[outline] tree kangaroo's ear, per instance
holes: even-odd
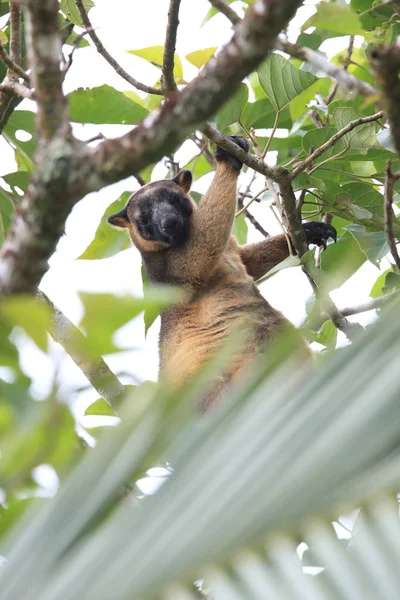
[[[175,182],[176,183],[182,188],[185,193],[188,193],[191,187],[192,181],[193,179],[191,171],[185,170],[184,171],[180,171],[176,177],[171,180]]]
[[[130,223],[127,212],[127,208],[126,207],[117,213],[109,216],[107,220],[109,224],[115,227],[121,228],[125,228],[129,227]]]

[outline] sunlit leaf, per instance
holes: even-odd
[[[329,285],[329,289],[334,289],[341,286],[352,275],[356,272],[367,259],[366,255],[361,249],[356,240],[348,232],[334,244],[330,244],[325,251],[321,253],[321,268],[328,276],[327,280]]]
[[[199,69],[206,64],[211,57],[215,54],[217,47],[215,46],[192,52],[186,55],[186,58],[188,61]]]
[[[124,124],[128,125],[135,124],[148,114],[148,111],[142,106],[133,101],[129,96],[107,85],[94,88],[81,88],[67,95],[68,100],[71,120],[80,123],[105,124]]]
[[[89,406],[85,411],[85,416],[93,415],[98,416],[111,416],[115,417],[116,413],[114,412],[110,406],[103,398],[99,398],[89,405]]]
[[[152,46],[146,48],[134,50],[129,50],[128,52],[133,55],[137,56],[146,60],[155,66],[161,68],[163,63],[164,46]],[[181,60],[176,52],[174,58],[174,73],[175,77],[178,81],[182,80],[183,76],[183,72]]]

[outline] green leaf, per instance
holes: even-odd
[[[186,59],[193,65],[199,69],[207,63],[210,58],[214,55],[218,47],[210,47],[202,50],[198,50],[190,53],[186,55]]]
[[[110,226],[107,222],[107,217],[122,210],[125,206],[132,192],[124,192],[119,199],[113,202],[106,210],[97,229],[93,240],[85,250],[78,258],[82,260],[94,260],[108,258],[127,248],[131,247],[130,237],[127,230],[118,230]]]
[[[240,214],[239,216],[235,218],[233,229],[233,234],[236,238],[239,244],[243,245],[247,243],[248,227],[244,214]]]
[[[248,128],[252,127],[256,129],[261,128],[271,128],[273,127],[276,115],[276,111],[271,101],[267,98],[263,98],[252,102],[248,102],[243,110],[242,119],[244,125]],[[288,108],[283,110],[280,116],[279,123],[279,127],[290,129],[292,126],[292,120]]]
[[[293,99],[290,105],[290,112],[293,122],[299,119],[309,110],[307,104],[315,99],[316,94],[320,94],[325,97],[329,92],[332,82],[331,78],[319,78],[303,92]]]
[[[65,42],[66,45],[69,45],[74,46],[78,37],[78,36],[73,30],[72,32]],[[89,43],[85,38],[81,38],[78,44],[78,48],[82,48],[91,46],[90,45]]]
[[[116,414],[106,401],[102,398],[99,398],[92,403],[88,407],[85,412],[85,416],[93,415],[98,416],[114,416],[115,418]]]
[[[400,288],[400,274],[390,271],[387,275],[385,280],[385,284],[382,290],[385,294],[398,289]]]
[[[370,123],[366,123],[360,126],[356,127],[342,138],[345,144],[352,148],[356,148],[358,149],[379,147],[376,135],[376,125],[372,122]],[[365,115],[358,113],[350,107],[338,107],[333,110],[333,118],[338,129],[342,129],[352,121],[365,116]]]
[[[48,348],[48,336],[47,332],[50,326],[51,320],[51,314],[49,308],[42,302],[38,299],[34,297],[15,296],[11,299],[4,299],[0,305],[0,315],[9,325],[22,327],[26,333],[36,344],[42,351],[46,352]]]
[[[389,248],[385,232],[366,232],[364,227],[355,224],[347,226],[346,229],[353,236],[368,259],[371,262],[378,267],[381,259],[389,252]]]
[[[225,103],[218,112],[216,116],[216,125],[219,130],[223,130],[230,125],[239,121],[241,115],[248,100],[248,90],[247,85],[242,83],[236,94]]]
[[[382,296],[386,293],[382,290],[384,289],[387,274],[393,271],[390,269],[388,269],[379,275],[371,289],[370,296],[370,297],[375,298],[381,296]]]
[[[128,53],[137,56],[146,60],[156,67],[161,68],[163,63],[164,46],[153,46],[149,47],[135,50],[129,50]],[[174,58],[174,76],[178,83],[183,79],[183,73],[182,64],[180,59],[177,53],[175,53]]]
[[[366,260],[366,255],[361,249],[357,241],[347,232],[343,237],[338,240],[336,244],[330,244],[326,250],[321,253],[321,270],[328,275],[328,289],[330,290],[338,288],[354,274],[362,265]]]
[[[135,124],[148,114],[148,111],[142,106],[130,99],[127,94],[118,91],[107,85],[94,88],[80,88],[67,96],[69,104],[70,116],[72,121],[81,123],[104,124],[122,124],[131,125]]]
[[[61,0],[61,7],[60,5],[61,10],[69,21],[77,26],[84,27],[82,20],[76,4],[75,0]],[[83,0],[83,5],[86,11],[89,12],[91,8],[96,4],[91,0]]]
[[[383,196],[373,187],[365,183],[358,183],[348,183],[343,185],[342,189],[350,195],[353,203],[360,207],[367,209],[375,215],[383,216]]]
[[[114,333],[120,328],[144,311],[147,310],[150,319],[172,304],[182,299],[183,292],[169,286],[153,286],[145,291],[145,298],[137,298],[130,296],[117,296],[110,294],[93,294],[81,292],[80,297],[85,309],[85,313],[81,325],[87,334],[87,345],[86,350],[94,355],[111,353],[119,350],[113,340]]]
[[[3,239],[0,239],[0,247],[4,239],[4,237],[8,230],[11,224],[15,211],[14,204],[9,194],[0,187],[0,211],[2,226]]]
[[[310,27],[315,27],[320,30],[327,30],[342,35],[361,35],[365,36],[365,32],[361,24],[358,16],[350,10],[332,2],[322,2],[317,5],[317,12],[308,19],[302,26],[302,31],[306,30]]]
[[[15,110],[11,115],[3,131],[3,134],[9,142],[18,149],[18,150],[25,159],[25,170],[32,171],[33,169],[33,164],[32,160],[34,156],[36,149],[35,120],[35,114],[30,111]],[[30,138],[28,141],[22,141],[17,137],[20,131],[26,132]]]
[[[289,256],[271,269],[256,282],[258,285],[270,277],[277,272],[284,269],[289,268],[301,266],[301,262],[298,256]]]
[[[269,58],[260,65],[257,71],[261,85],[265,92],[278,112],[287,106],[298,96],[317,81],[317,77],[311,73],[297,68],[291,63],[280,55],[276,54],[272,54]]]
[[[338,330],[331,320],[329,320],[324,323],[319,332],[307,331],[307,337],[311,337],[312,340],[324,346],[329,350],[334,350],[336,346]]]
[[[205,174],[213,170],[214,167],[207,159],[202,152],[192,158],[183,168],[185,170],[190,170],[195,180],[200,178]],[[191,192],[192,197],[194,192]]]

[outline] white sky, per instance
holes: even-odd
[[[67,222],[66,232],[50,262],[51,267],[40,286],[71,320],[78,323],[82,314],[77,292],[82,291],[142,294],[139,253],[132,248],[111,258],[98,261],[79,261],[75,260],[91,241],[106,207],[124,191],[137,189],[138,185],[133,177],[84,198],[73,210]],[[137,2],[130,0],[96,0],[96,5],[89,14],[98,35],[112,55],[137,79],[151,85],[157,80],[158,70],[141,59],[128,54],[127,50],[163,44],[169,0],[149,0]],[[119,331],[118,339],[127,351],[106,358],[113,371],[126,371],[142,379],[156,379],[158,360],[157,355],[158,325],[153,325],[145,341],[143,317],[139,317]],[[192,51],[225,43],[232,37],[230,23],[219,14],[201,29],[200,25],[209,8],[208,0],[182,0],[177,48],[181,58]],[[40,396],[47,389],[56,365],[65,392],[86,384],[86,380],[72,361],[58,347],[53,349],[50,359],[36,349],[32,342],[25,341],[23,368],[35,379],[35,386]],[[260,288],[271,303],[298,325],[305,315],[304,304],[310,292],[309,283],[297,268],[280,273]],[[91,46],[78,51],[64,86],[67,93],[79,87],[93,87],[107,83],[122,91],[131,89]],[[358,303],[367,300],[372,284],[380,272],[369,263],[340,290],[334,292],[333,299],[341,306]],[[106,135],[117,136],[129,129],[124,126],[77,126],[74,133],[86,140],[101,131]],[[280,233],[279,228],[264,204],[253,203],[252,212],[270,233]],[[7,145],[1,144],[2,159],[0,175],[8,173],[16,168],[10,149]],[[346,38],[329,41],[331,54],[346,46]],[[178,155],[183,166],[194,152],[189,144]],[[196,75],[197,70],[183,60],[184,74],[187,80]],[[311,3],[299,10],[301,24],[313,11]],[[211,178],[206,176],[194,185],[194,189],[204,192]],[[259,234],[250,228],[249,241],[260,239]],[[356,317],[361,323],[372,318],[369,313]],[[166,169],[159,167],[155,178],[164,178]],[[94,398],[98,395],[92,390],[86,398]],[[28,107],[28,102],[24,101],[20,108]],[[133,346],[141,351],[129,351]]]

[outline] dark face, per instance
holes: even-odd
[[[185,243],[189,235],[190,223],[190,219],[192,212],[192,206],[189,200],[179,189],[175,190],[168,186],[156,186],[152,189],[148,189],[142,198],[140,193],[132,204],[132,211],[128,208],[128,213],[130,219],[136,227],[141,237],[146,240],[165,243],[169,246],[179,246]]]
[[[154,252],[161,251],[169,247],[178,247],[184,244],[189,237],[191,216],[196,207],[194,201],[187,195],[191,186],[192,178],[190,171],[181,171],[174,179],[155,182],[147,184],[131,196],[126,207],[120,212],[109,217],[107,222],[116,227],[129,229],[132,241],[141,252]]]

